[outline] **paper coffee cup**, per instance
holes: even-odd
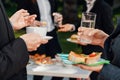
[[[27,27],[26,29],[26,33],[36,33],[43,37],[46,36],[47,32],[47,27]]]

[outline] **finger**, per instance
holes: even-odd
[[[28,11],[24,9],[21,9],[17,12],[23,12],[24,13],[28,12]]]
[[[63,25],[59,25],[59,29],[60,27],[61,29],[66,27]]]
[[[85,46],[89,44],[84,42],[83,42],[80,40],[79,40],[75,43]]]
[[[62,29],[57,30],[63,32],[64,32],[68,31],[66,29],[62,28]]]
[[[36,17],[36,15],[33,15],[24,17],[25,18],[26,26],[33,24]]]
[[[30,14],[26,12],[22,12],[21,11],[20,16],[29,16]]]
[[[55,12],[51,15],[55,16],[61,14],[59,13]]]
[[[31,15],[27,18],[32,19],[36,20],[34,19],[38,16],[36,15]]]
[[[35,20],[32,25],[34,26],[32,27],[37,27],[35,26],[39,27],[43,24],[39,21],[37,21]]]
[[[89,70],[90,68],[90,66],[88,66],[81,64],[76,64],[75,66],[79,67],[83,69]]]
[[[92,36],[99,32],[99,30],[97,29],[91,29],[88,34],[88,36]]]
[[[86,30],[87,29],[89,28],[84,27],[80,27],[79,26],[78,31],[82,32]]]
[[[42,40],[42,44],[45,44],[49,41],[45,39],[46,40]]]
[[[29,21],[32,20],[36,20],[34,19],[38,16],[34,15],[29,15],[31,16],[27,16],[23,17],[26,18],[24,19]]]
[[[80,36],[79,37],[84,34],[82,33],[84,32],[79,32],[76,34]]]

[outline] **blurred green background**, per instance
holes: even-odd
[[[72,50],[73,51],[77,51],[75,52],[81,53],[82,49],[81,51],[80,45],[78,48],[78,45],[73,43],[67,42],[66,39],[68,38],[73,34],[75,33],[73,32],[66,32],[68,33],[57,32],[58,34],[59,41],[61,45],[63,52],[67,53],[71,51]],[[4,2],[5,8],[7,13],[9,17],[15,12],[17,11],[17,4],[9,0],[3,0]],[[116,8],[114,8],[113,11],[113,17],[114,25],[116,26],[117,21],[117,17],[119,17],[120,15],[120,7]],[[25,32],[24,30],[20,30],[16,32],[15,31],[15,36],[18,37],[22,34],[26,33]],[[63,0],[59,0],[59,6],[58,11],[61,12],[63,4],[60,2]],[[79,15],[78,14],[79,18],[81,15],[81,11],[82,7],[80,5],[78,9]]]

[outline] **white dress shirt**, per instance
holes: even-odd
[[[86,2],[87,8],[86,12],[90,12],[90,11],[93,7],[96,0],[85,0]]]
[[[51,12],[51,8],[50,4],[48,0],[37,0],[38,5],[40,12],[40,17],[41,21],[46,21],[47,23],[47,28],[48,32],[50,32],[55,28],[54,25],[52,21],[51,14],[52,16]]]

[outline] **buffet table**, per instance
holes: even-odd
[[[72,65],[64,65],[61,63],[57,63],[49,65],[37,65],[33,63],[31,63],[27,65],[27,74],[32,75],[40,75],[49,76],[64,77],[79,78],[88,78],[91,72],[91,71],[84,70],[79,68]]]

